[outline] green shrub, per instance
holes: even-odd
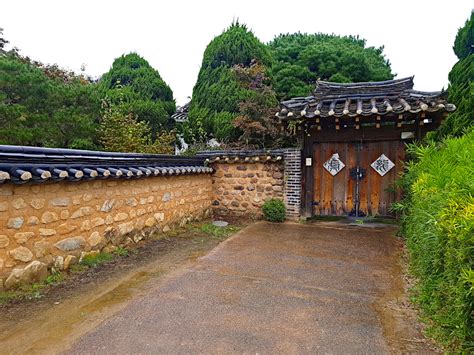
[[[164,130],[159,133],[154,138],[150,124],[146,121],[137,119],[139,118],[133,113],[124,113],[123,108],[124,96],[120,96],[122,89],[116,86],[116,97],[115,101],[108,98],[103,100],[102,105],[101,119],[98,131],[101,143],[107,151],[120,152],[152,153],[171,154],[174,152],[174,144],[176,141],[176,136],[174,130],[168,132]]]
[[[267,221],[276,222],[283,222],[286,218],[286,209],[283,201],[278,199],[270,199],[265,202],[262,209],[263,209],[264,216]]]
[[[474,261],[474,130],[462,137],[443,140],[442,145],[410,146],[408,151],[417,158],[407,165],[407,171],[401,182],[408,196],[397,208],[402,211],[402,231],[406,239],[410,257],[410,270],[418,280],[415,290],[415,301],[420,305],[424,318],[428,320],[429,332],[451,350],[464,351],[474,350],[474,280],[473,275]]]

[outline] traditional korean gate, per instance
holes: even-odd
[[[356,213],[357,201],[359,205],[359,215],[390,215],[389,206],[399,198],[397,191],[393,188],[393,184],[402,169],[401,161],[404,161],[405,151],[405,143],[399,139],[390,141],[375,141],[330,143],[314,143],[313,152],[313,215],[347,215]],[[383,176],[370,165],[383,154],[394,163],[393,167],[386,172],[382,170]],[[359,173],[359,182],[357,183],[357,173]],[[331,162],[331,158],[336,158],[336,161]]]

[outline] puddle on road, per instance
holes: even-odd
[[[54,299],[39,310],[32,308],[31,312],[26,312],[26,316],[22,319],[11,317],[6,318],[0,314],[0,353],[14,354],[33,353],[31,354],[45,353],[49,354],[56,353],[66,350],[76,340],[81,336],[97,326],[112,315],[124,308],[130,300],[141,297],[149,290],[158,286],[168,279],[177,275],[196,262],[198,256],[205,254],[203,250],[182,250],[175,255],[160,257],[147,265],[121,275],[114,275],[108,280],[90,284],[90,290],[79,290],[78,295],[62,299],[60,304],[54,304]],[[213,245],[209,245],[210,250]]]

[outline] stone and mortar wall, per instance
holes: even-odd
[[[283,163],[281,162],[264,162],[214,163],[210,165],[216,170],[212,176],[213,192],[213,198],[212,209],[214,215],[223,217],[230,216],[243,216],[249,218],[259,218],[262,214],[262,207],[265,201],[272,198],[278,198],[283,199],[284,182],[283,175]]]
[[[150,177],[138,180],[98,180],[86,182],[65,182],[38,184],[15,185],[7,183],[0,186],[0,289],[9,288],[17,284],[39,281],[44,278],[51,269],[62,270],[77,262],[83,253],[111,250],[116,246],[135,243],[156,231],[165,232],[177,224],[183,224],[209,215],[212,198],[212,185],[210,176],[205,174],[165,177]]]

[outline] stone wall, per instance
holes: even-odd
[[[257,218],[261,217],[263,204],[267,199],[276,198],[283,199],[284,180],[283,177],[283,165],[281,161],[277,162],[255,162],[226,163],[214,163],[210,165],[216,170],[212,176],[213,192],[213,199],[212,208],[214,216],[243,216],[249,218]]]
[[[44,278],[51,269],[62,270],[77,262],[83,253],[111,249],[115,246],[135,243],[155,231],[168,231],[173,225],[186,223],[191,220],[209,215],[213,195],[210,175],[205,174],[198,175],[167,176],[158,176],[135,180],[110,179],[79,182],[65,182],[17,185],[7,183],[0,186],[0,287],[10,288],[18,283],[33,282]],[[258,169],[259,174],[271,174],[268,170]],[[280,190],[282,185],[275,185]],[[240,191],[250,186],[245,186]]]

